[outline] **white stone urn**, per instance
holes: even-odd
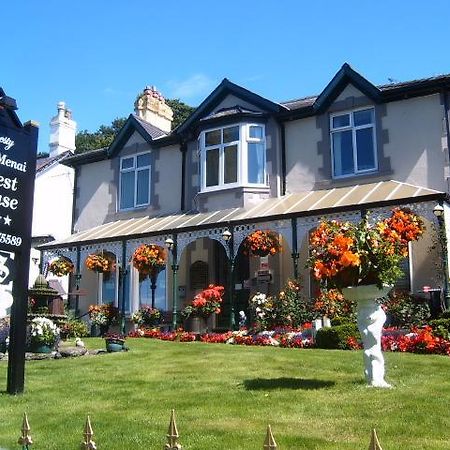
[[[381,343],[382,329],[386,319],[386,314],[376,299],[386,296],[388,292],[392,289],[392,286],[387,286],[380,290],[376,285],[361,285],[351,287],[343,288],[342,293],[346,299],[357,302],[357,321],[363,344],[364,350],[364,370],[367,382],[369,386],[383,388],[388,388],[392,386],[384,380],[385,371],[384,360],[381,348]]]

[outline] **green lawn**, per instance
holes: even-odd
[[[275,438],[281,450],[317,449],[364,450],[368,448],[371,428],[376,427],[383,450],[434,450],[450,448],[448,412],[450,401],[450,357],[386,353],[387,379],[395,388],[388,390],[367,388],[363,381],[361,352],[233,346],[219,344],[177,343],[146,339],[128,339],[129,352],[108,354],[68,360],[33,361],[26,364],[26,391],[24,395],[12,396],[5,393],[7,364],[0,361],[0,378],[3,383],[0,396],[0,448],[16,449],[24,410],[28,413],[36,449],[57,450],[79,449],[85,418],[90,414],[98,448],[110,450],[143,449],[161,449],[165,443],[171,408],[176,410],[180,442],[186,450],[215,450],[262,449],[267,425],[271,424]],[[104,345],[101,339],[85,339],[90,348],[99,348]]]

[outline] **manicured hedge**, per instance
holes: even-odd
[[[356,323],[348,323],[342,325],[322,328],[317,332],[315,340],[316,347],[320,348],[329,349],[349,349],[349,338],[352,338],[358,340],[360,335]]]

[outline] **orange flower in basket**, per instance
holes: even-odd
[[[113,270],[114,265],[112,261],[108,258],[100,254],[90,254],[86,259],[85,264],[88,269],[93,271],[99,273],[109,272]]]
[[[270,230],[258,230],[247,236],[244,242],[244,254],[251,254],[255,256],[261,256],[274,255],[281,252],[281,247],[277,233]]]
[[[161,247],[151,244],[149,245],[143,244],[135,250],[132,260],[133,265],[138,271],[142,279],[148,276],[153,276],[158,274],[162,270],[163,270],[166,264],[166,251]]]

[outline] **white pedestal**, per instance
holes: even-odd
[[[384,297],[392,287],[387,287],[383,289],[378,289],[376,285],[368,285],[366,286],[360,286],[344,288],[342,292],[345,298],[357,302],[357,316],[358,328],[360,332],[364,349],[364,370],[367,382],[371,386],[385,388],[392,387],[384,379],[385,369],[384,364],[384,360],[381,348],[381,343],[382,329],[386,319],[386,316],[381,306],[375,300]]]

